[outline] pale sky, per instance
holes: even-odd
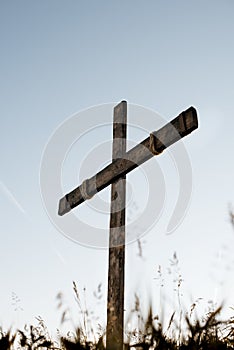
[[[233,179],[234,171],[232,156],[234,121],[234,65],[234,4],[233,0],[117,1],[44,0],[38,1],[21,0],[17,1],[2,1],[0,5],[0,38],[1,42],[0,71],[1,148],[2,152],[0,184],[1,202],[1,234],[0,273],[1,277],[0,324],[4,327],[35,321],[35,317],[41,315],[50,329],[58,327],[61,314],[57,309],[56,294],[61,291],[73,310],[74,322],[78,312],[73,302],[72,281],[76,281],[80,289],[86,287],[87,305],[104,319],[107,282],[107,250],[94,249],[77,244],[63,236],[56,228],[47,215],[42,201],[39,180],[41,159],[48,141],[58,126],[70,117],[87,108],[108,103],[115,105],[123,99],[134,105],[139,105],[156,112],[168,122],[183,110],[192,105],[197,108],[200,128],[183,141],[189,156],[193,174],[193,191],[189,208],[183,222],[172,235],[166,235],[166,228],[178,194],[178,182],[176,168],[165,152],[158,162],[166,182],[166,200],[161,217],[153,229],[142,238],[143,258],[138,256],[138,246],[136,242],[127,246],[126,269],[126,312],[130,312],[136,291],[142,295],[150,295],[158,301],[160,290],[157,278],[158,265],[162,266],[164,285],[162,293],[166,303],[173,307],[173,276],[167,273],[171,257],[176,251],[182,276],[183,304],[188,305],[199,297],[217,302],[226,301],[227,307],[233,305],[234,263],[232,249],[234,242],[234,232],[229,221],[228,210],[229,203],[234,203]],[[80,184],[74,181],[79,167],[76,162],[80,155],[91,151],[79,144],[71,152],[68,167],[63,176],[64,188],[71,189]],[[96,300],[93,293],[101,282],[103,295],[101,302]],[[138,208],[145,199],[133,189]],[[97,142],[105,142],[107,135],[104,131]],[[67,170],[75,172],[66,180]],[[94,216],[90,215],[91,224],[95,225]],[[103,195],[108,200],[108,189]],[[81,126],[86,122],[80,117]],[[15,303],[15,296],[21,300]]]

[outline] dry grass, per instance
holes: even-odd
[[[188,349],[211,350],[234,349],[234,318],[231,318],[227,321],[221,321],[220,316],[222,308],[220,307],[215,310],[210,312],[200,319],[191,320],[191,312],[183,314],[183,319],[179,323],[175,319],[175,312],[173,313],[165,330],[163,329],[162,324],[158,318],[153,316],[152,309],[149,307],[148,317],[144,322],[140,322],[140,327],[126,334],[128,340],[124,346],[125,349],[141,350],[183,350]],[[57,341],[52,340],[42,318],[37,318],[38,325],[26,327],[13,333],[11,330],[5,332],[0,328],[0,350],[10,350],[21,349],[28,350],[45,349],[68,350],[105,350],[104,342],[105,334],[100,335],[97,341],[92,342],[88,340],[87,329],[77,328],[75,332],[62,336],[60,335]],[[140,308],[136,298],[136,314],[138,318],[140,314]],[[73,285],[74,291],[78,299],[79,295],[76,285]],[[83,326],[87,326],[88,319],[81,321]]]

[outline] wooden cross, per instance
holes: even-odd
[[[197,113],[194,107],[189,108],[159,130],[150,134],[147,138],[127,152],[126,151],[127,111],[127,101],[123,101],[114,108],[113,135],[113,141],[112,162],[102,170],[91,178],[84,180],[81,185],[60,199],[58,215],[63,215],[86,200],[94,196],[95,194],[111,184],[111,202],[110,225],[109,248],[108,290],[107,307],[107,321],[106,344],[107,350],[123,350],[124,309],[124,275],[125,253],[125,224],[126,174],[154,156],[159,154],[168,147],[190,133],[198,127]]]

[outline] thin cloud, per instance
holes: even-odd
[[[67,263],[65,259],[58,249],[53,246],[52,247],[52,248],[60,261],[62,264],[67,265]]]
[[[0,181],[0,187],[3,193],[5,193],[6,196],[10,202],[20,210],[20,212],[24,214],[25,215],[27,215],[26,211],[24,209],[21,205],[17,200],[10,190],[7,187],[4,183]]]

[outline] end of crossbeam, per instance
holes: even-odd
[[[189,134],[198,128],[198,123],[197,112],[195,108],[191,106],[186,110],[184,111],[174,119],[159,130],[150,134],[150,151],[155,155],[162,153],[164,149],[165,149]]]
[[[192,132],[193,131],[198,128],[198,122],[197,113],[196,109],[192,106],[191,107],[181,113],[181,115],[182,115],[185,127],[184,134],[183,136],[185,136]]]
[[[67,200],[66,195],[65,197],[61,198],[59,202],[59,206],[58,213],[59,216],[62,216],[70,211],[71,209],[69,202]]]

